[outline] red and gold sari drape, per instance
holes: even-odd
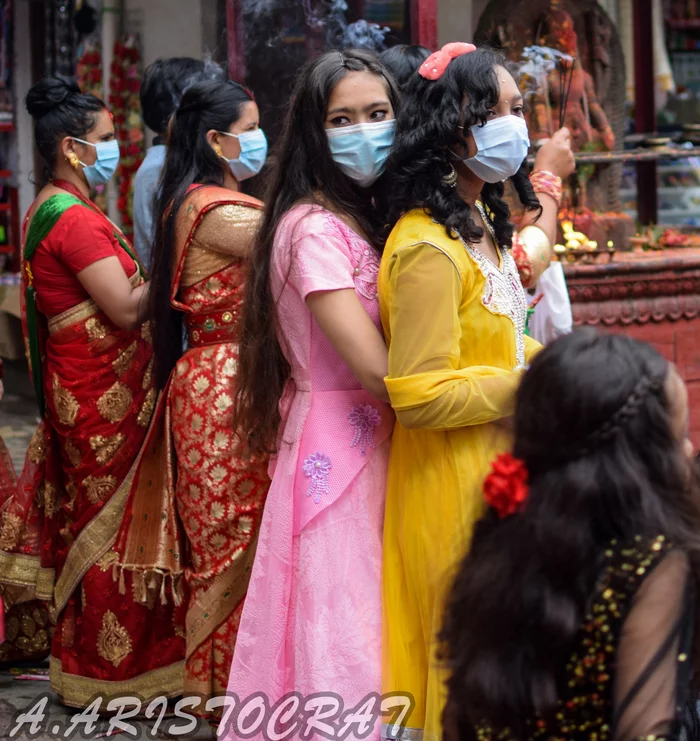
[[[172,293],[172,306],[185,313],[189,347],[177,364],[159,402],[147,448],[136,475],[132,523],[121,535],[127,549],[126,567],[143,574],[155,570],[169,574],[179,585],[179,574],[184,575],[187,604],[185,694],[207,698],[225,693],[243,603],[255,552],[255,546],[269,481],[267,474],[268,461],[241,455],[232,423],[238,353],[238,325],[245,275],[244,261],[230,253],[237,240],[251,241],[259,218],[261,204],[252,198],[216,187],[193,187],[178,215],[176,226],[175,265]],[[164,517],[176,509],[185,537],[184,550],[173,532],[177,526]],[[163,522],[160,537],[155,540],[142,523],[157,517]],[[160,491],[160,500],[148,494]],[[204,713],[203,704],[195,712]]]
[[[124,556],[116,540],[126,512],[133,474],[151,419],[157,396],[152,379],[153,353],[149,323],[134,330],[121,329],[90,299],[47,321],[40,317],[41,366],[45,404],[43,419],[30,444],[22,474],[12,496],[0,504],[0,578],[6,603],[36,598],[48,601],[54,622],[50,667],[51,684],[67,705],[86,707],[98,694],[106,698],[122,694],[149,697],[181,694],[184,656],[183,621],[168,589],[157,604],[141,604],[130,575],[119,568]],[[137,271],[131,281],[134,285],[141,281]]]

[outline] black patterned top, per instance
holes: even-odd
[[[658,741],[678,739],[682,708],[685,704],[690,680],[690,651],[693,638],[694,590],[689,579],[688,557],[684,552],[672,548],[663,535],[653,538],[636,537],[632,543],[622,544],[613,541],[605,554],[605,562],[591,605],[565,672],[565,691],[553,720],[533,719],[525,725],[533,730],[522,741]],[[495,733],[487,727],[475,728],[478,741],[517,741],[509,731]]]

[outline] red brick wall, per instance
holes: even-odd
[[[680,319],[676,321],[649,322],[645,324],[615,325],[606,328],[607,331],[626,335],[649,343],[675,365],[688,386],[689,396],[691,438],[696,448],[700,450],[700,317],[693,319]]]

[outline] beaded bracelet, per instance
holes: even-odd
[[[562,182],[561,178],[546,170],[534,170],[529,177],[535,193],[542,193],[548,195],[554,199],[558,206],[561,202],[562,196]]]

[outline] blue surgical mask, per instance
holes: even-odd
[[[381,175],[393,143],[395,127],[395,119],[373,123],[364,123],[326,131],[332,156],[334,160],[345,174],[363,187],[370,187]]]
[[[86,179],[89,185],[93,188],[99,185],[104,185],[112,178],[116,171],[119,164],[120,156],[120,150],[119,145],[116,139],[105,142],[92,143],[81,139],[74,139],[83,144],[95,147],[97,156],[95,163],[91,165],[87,165],[81,161]]]
[[[474,157],[463,160],[465,164],[480,178],[488,183],[495,183],[508,179],[517,173],[526,157],[530,144],[527,125],[524,119],[513,115],[509,115],[488,121],[484,126],[476,125],[470,129],[477,148],[477,153]]]
[[[239,134],[234,134],[227,132],[218,132],[224,135],[238,139],[241,151],[238,158],[227,160],[233,175],[239,182],[254,176],[260,172],[266,160],[268,149],[268,143],[264,133],[260,128]]]

